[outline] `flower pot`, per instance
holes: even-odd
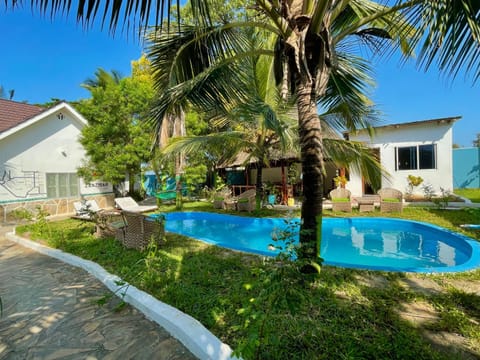
[[[276,201],[276,195],[274,194],[270,194],[272,195],[268,195],[268,202],[270,205],[274,205]]]

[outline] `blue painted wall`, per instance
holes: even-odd
[[[473,148],[463,148],[453,149],[453,184],[454,188],[480,188],[480,147],[475,147]]]

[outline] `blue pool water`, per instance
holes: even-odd
[[[344,267],[394,271],[421,272],[442,272],[465,271],[480,267],[480,247],[479,243],[467,237],[436,226],[418,222],[397,219],[377,218],[323,218],[321,256],[325,260],[325,264]],[[274,218],[255,218],[200,212],[166,213],[166,231],[177,233],[227,248],[274,257],[279,252],[271,248],[273,232],[287,228],[284,219]]]

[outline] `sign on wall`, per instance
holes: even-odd
[[[87,183],[82,179],[80,179],[80,193],[81,195],[85,195],[103,193],[109,193],[113,192],[113,187],[111,183],[99,180],[96,180],[92,182]]]

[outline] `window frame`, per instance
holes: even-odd
[[[80,185],[79,178],[77,173],[62,172],[60,173],[46,173],[46,190],[47,198],[52,199],[59,198],[78,197],[80,194]],[[53,188],[55,193],[53,195]]]
[[[431,143],[429,144],[422,144],[406,146],[396,146],[394,151],[395,159],[395,171],[402,171],[423,170],[434,170],[438,169],[437,164],[438,166],[437,155],[437,143]],[[415,149],[415,157],[414,162],[415,167],[405,168],[400,168],[399,159],[399,149],[408,149],[406,148]],[[432,155],[431,162],[433,163],[433,167],[422,167],[422,158],[420,154],[423,148],[424,150],[426,147],[430,147],[433,153]]]

